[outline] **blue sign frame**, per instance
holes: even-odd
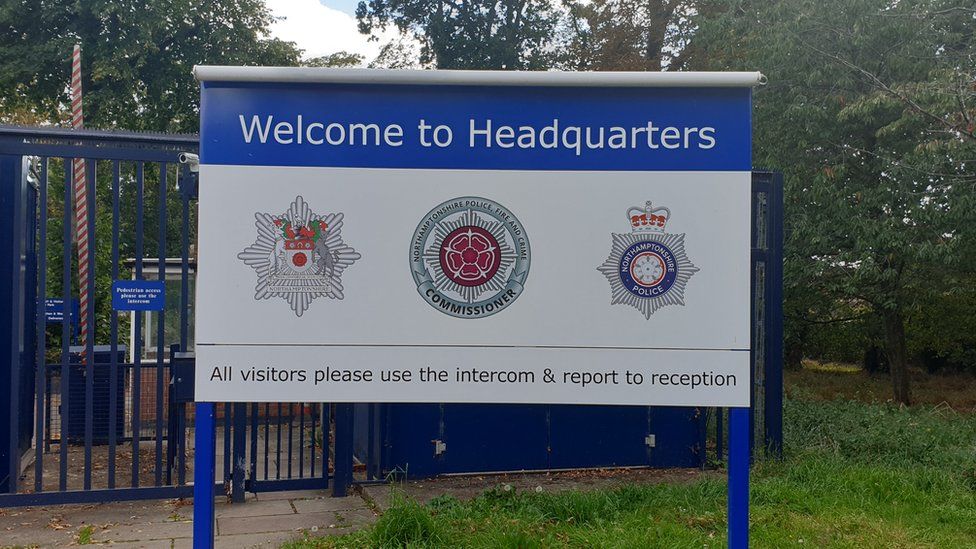
[[[764,80],[760,73],[533,73],[461,71],[404,71],[218,67],[195,67],[195,75],[201,82],[201,163],[252,166],[310,166],[380,168],[615,171],[751,171],[751,88]],[[749,533],[750,408],[731,408],[729,417],[728,544],[733,549],[748,547]],[[197,404],[194,527],[194,548],[213,547],[214,526],[214,403]],[[607,134],[617,134],[617,146],[610,145]],[[363,126],[376,126],[369,134]],[[543,145],[542,134],[551,136]]]

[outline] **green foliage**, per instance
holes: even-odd
[[[898,332],[924,310],[936,315],[935,303],[966,288],[966,276],[976,268],[969,227],[974,221],[976,139],[971,129],[976,110],[976,90],[972,86],[972,59],[976,51],[976,22],[970,5],[962,0],[918,0],[894,3],[883,0],[841,1],[788,0],[766,1],[705,2],[709,16],[698,19],[696,68],[762,70],[770,82],[755,93],[755,165],[781,168],[786,176],[786,284],[787,340],[801,346],[822,320],[843,319],[846,312],[872,312],[882,319],[888,355],[904,354],[905,337]]]
[[[302,62],[302,66],[315,67],[331,67],[335,68],[342,67],[354,67],[362,64],[364,60],[364,56],[360,54],[352,53],[345,51],[340,51],[329,55],[308,59]]]
[[[697,13],[698,8],[696,0],[597,0],[582,2],[566,0],[566,21],[561,26],[561,37],[564,42],[561,65],[574,70],[633,70],[642,71],[679,70],[683,68],[693,33],[691,14]]]
[[[932,301],[919,308],[909,321],[908,338],[909,348],[915,356],[919,357],[920,365],[932,370],[943,368],[976,370],[976,314],[976,276],[960,281],[953,291],[934,297]]]
[[[94,526],[90,525],[87,525],[80,528],[78,533],[77,540],[77,545],[89,545],[93,543]]]
[[[262,0],[232,0],[217,2],[196,2],[189,0],[92,0],[81,2],[6,2],[0,9],[0,120],[18,119],[18,113],[25,113],[38,122],[66,122],[69,116],[67,91],[72,46],[81,43],[86,125],[90,127],[179,132],[197,132],[199,87],[190,73],[195,64],[268,65],[296,65],[300,51],[291,43],[268,38],[267,30],[273,18]]]
[[[788,398],[785,418],[786,460],[757,463],[752,478],[752,544],[756,547],[959,547],[976,545],[976,417],[939,410],[914,409],[840,401],[814,401]],[[377,534],[386,515],[371,529],[338,538],[309,539],[286,547],[635,547],[722,547],[726,542],[726,480],[719,476],[705,475],[694,482],[629,485],[584,492],[537,493],[497,487],[466,503],[442,496],[425,505],[401,499],[388,512],[396,523],[423,524],[423,536]]]
[[[414,501],[400,496],[395,491],[391,508],[380,517],[372,529],[370,538],[371,546],[380,548],[423,547],[442,545],[446,541],[442,527],[433,517],[428,509]]]
[[[441,69],[479,69],[536,70],[551,67],[553,58],[552,44],[558,16],[550,0],[480,0],[460,2],[437,0],[369,0],[360,2],[356,12],[360,31],[369,34],[392,25],[404,33],[416,33],[421,42],[421,63]]]

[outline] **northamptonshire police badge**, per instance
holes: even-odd
[[[610,283],[612,292],[611,304],[628,304],[639,310],[648,319],[658,309],[667,305],[684,305],[684,291],[687,282],[699,269],[693,265],[686,255],[684,243],[684,234],[668,234],[663,231],[672,214],[668,208],[660,207],[653,208],[649,200],[644,207],[632,207],[627,210],[627,217],[631,225],[631,234],[612,234],[612,249],[609,257],[597,270],[606,276]]]
[[[482,318],[499,312],[513,303],[523,291],[529,268],[530,252],[528,239],[524,228],[512,212],[494,201],[476,197],[462,197],[446,201],[429,211],[420,222],[411,241],[410,261],[412,274],[419,293],[427,303],[443,313],[460,318]]]
[[[257,212],[255,216],[257,240],[238,254],[238,258],[256,271],[258,278],[255,290],[255,299],[269,299],[276,296],[285,299],[298,317],[302,316],[312,300],[324,296],[334,299],[343,299],[342,272],[362,255],[343,242],[341,232],[343,221],[343,213],[314,214],[301,196],[297,196],[287,211],[279,215]]]

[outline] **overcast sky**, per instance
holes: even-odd
[[[367,36],[358,33],[354,13],[359,0],[266,0],[267,5],[275,16],[285,18],[272,25],[272,34],[278,38],[295,42],[300,48],[304,49],[306,58],[326,55],[343,50],[364,55],[367,63],[375,57],[386,40],[369,42]],[[388,32],[386,38],[392,37],[394,33]]]

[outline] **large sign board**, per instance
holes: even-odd
[[[748,406],[750,390],[750,251],[751,87],[760,76],[752,73],[596,74],[373,71],[199,67],[202,89],[196,344],[196,400],[202,401],[461,402]]]

